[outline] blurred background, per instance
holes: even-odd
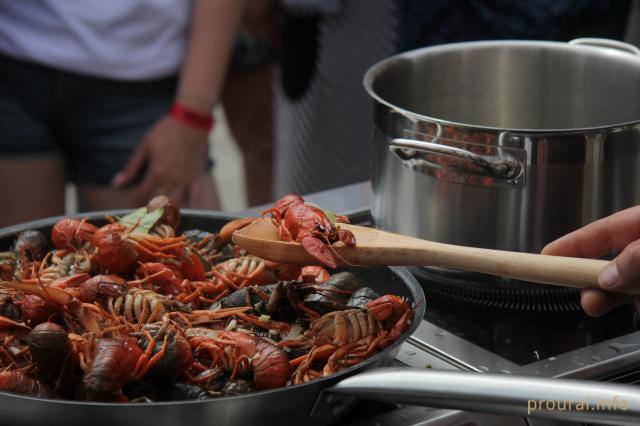
[[[193,0],[178,3],[162,0],[60,2],[55,0],[23,2],[0,0],[0,180],[14,183],[0,188],[0,198],[15,200],[0,213],[0,227],[61,213],[138,206],[162,191],[186,207],[234,212],[269,203],[289,192],[308,194],[371,179],[372,104],[362,85],[362,76],[372,65],[396,53],[437,44],[488,39],[527,39],[565,41],[581,37],[600,37],[635,42],[638,38],[637,0],[533,0],[525,3],[502,0],[429,1],[409,0]],[[134,108],[153,85],[162,85],[163,97],[152,97],[144,114]],[[212,132],[185,116],[193,113],[204,122],[212,109],[216,120]],[[123,122],[145,114],[147,119],[135,129],[117,133]],[[110,124],[88,128],[90,121],[105,118],[108,106],[114,117]],[[121,91],[126,101],[110,99],[111,94]],[[202,148],[207,139],[210,161]]]

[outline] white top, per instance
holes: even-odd
[[[64,70],[96,76],[124,80],[142,80],[168,76],[178,72],[184,56],[191,9],[191,0],[0,0],[0,52],[16,58],[35,62]]]

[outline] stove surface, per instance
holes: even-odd
[[[569,377],[633,383],[640,380],[640,336],[638,315],[632,305],[626,305],[597,320],[581,314],[569,314],[494,312],[489,309],[480,309],[431,298],[427,295],[427,311],[418,329],[402,346],[392,366],[398,366],[555,377]],[[404,406],[368,401],[363,401],[339,423],[350,426],[370,425],[443,426],[504,425],[555,426],[577,424],[565,422],[411,406]]]

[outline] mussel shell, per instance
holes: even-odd
[[[262,299],[258,296],[254,290],[258,289],[258,286],[248,286],[235,291],[209,307],[209,309],[230,308],[247,306],[247,293],[250,293],[249,298],[252,307],[261,303]],[[269,295],[270,295],[275,287],[275,284],[269,284],[271,285],[259,286],[259,290]]]
[[[347,307],[347,301],[351,295],[359,288],[359,284],[355,275],[349,272],[341,272],[331,276],[328,280],[316,287],[317,291],[304,297],[304,304],[311,309],[321,314],[324,314],[332,311],[346,309]]]
[[[351,308],[363,308],[365,304],[380,297],[380,295],[369,287],[362,287],[352,294],[347,301],[346,305]]]
[[[158,400],[158,398],[156,386],[149,381],[145,380],[145,381],[133,383],[128,385],[123,389],[123,393],[126,395],[130,402],[145,403],[156,401]]]
[[[211,398],[213,396],[201,387],[195,384],[180,382],[176,382],[172,383],[167,383],[157,384],[155,387],[156,396],[158,401],[173,401],[196,400],[202,400]]]
[[[226,383],[222,389],[222,396],[232,396],[243,395],[251,392],[255,392],[255,387],[250,381],[242,379],[235,379]]]
[[[171,334],[168,340],[168,344],[164,356],[148,371],[148,376],[156,381],[170,381],[180,376],[193,361],[193,354],[190,346],[187,340],[179,334]],[[162,348],[164,336],[156,336],[155,341],[156,339],[153,355],[159,352]],[[139,344],[142,350],[146,350],[148,346],[148,342],[145,338],[139,339]]]

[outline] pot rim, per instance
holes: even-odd
[[[566,128],[532,129],[524,128],[512,128],[472,124],[439,118],[417,113],[395,105],[378,95],[373,87],[374,81],[389,68],[400,62],[429,54],[466,49],[477,49],[500,46],[505,47],[542,47],[550,49],[563,50],[569,53],[578,49],[590,51],[594,55],[612,58],[629,63],[637,67],[640,73],[640,56],[625,51],[612,48],[589,45],[573,45],[567,42],[532,40],[490,40],[486,41],[478,41],[451,43],[424,47],[397,54],[383,60],[371,66],[365,73],[363,79],[363,86],[367,93],[377,102],[387,107],[390,111],[403,115],[413,121],[418,120],[424,122],[437,123],[441,125],[458,127],[497,133],[506,132],[524,134],[535,134],[560,133],[565,134],[609,131],[613,129],[633,126],[640,123],[640,119],[606,125],[588,127]],[[607,41],[609,39],[598,39]]]

